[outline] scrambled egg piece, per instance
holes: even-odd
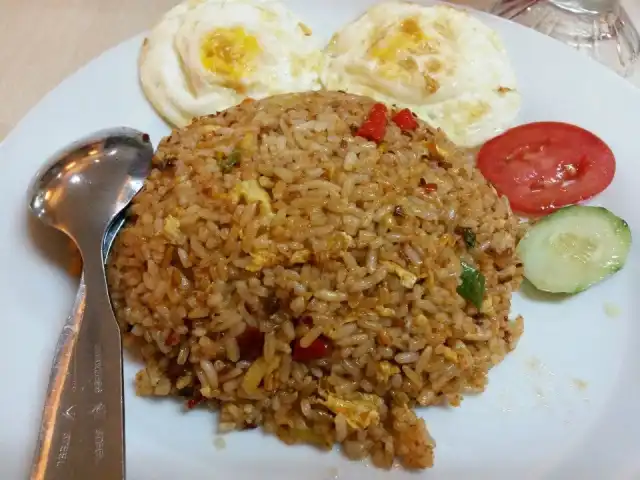
[[[251,253],[252,261],[245,269],[250,272],[257,272],[261,270],[266,267],[274,265],[277,261],[277,253],[265,250],[260,250]]]
[[[354,242],[353,238],[347,234],[343,232],[335,232],[329,236],[327,241],[327,245],[330,250],[335,250],[342,251],[346,250],[352,246]]]
[[[258,202],[260,205],[261,213],[267,217],[271,217],[274,215],[271,206],[271,200],[269,194],[259,184],[257,180],[247,180],[238,183],[234,188],[232,194],[232,198],[236,203],[241,197],[248,203]]]
[[[418,328],[429,328],[429,321],[425,315],[420,314],[414,317],[413,322],[414,326]]]
[[[423,273],[420,277],[421,279],[425,279],[426,280],[426,284],[429,289],[433,289],[435,287],[436,281],[434,272],[431,270],[426,271],[428,272]]]
[[[274,215],[271,205],[271,200],[268,192],[261,187],[257,180],[248,180],[237,183],[230,194],[232,202],[237,202],[242,198],[248,203],[258,202],[259,206],[260,212],[264,217],[269,218],[273,217]],[[257,272],[266,267],[274,265],[277,260],[277,253],[265,250],[260,250],[250,253],[252,261],[245,269],[251,272]]]
[[[382,399],[376,395],[363,393],[355,393],[350,395],[351,399],[345,399],[329,394],[327,400],[322,403],[336,414],[342,414],[350,426],[355,429],[363,429],[379,422],[380,417],[379,411],[383,403]]]
[[[452,155],[452,152],[436,141],[431,140],[424,143],[428,151],[433,157],[438,158],[443,160]]]
[[[446,247],[455,245],[456,240],[455,239],[452,235],[447,234],[443,234],[440,239],[440,242],[441,246]]]
[[[356,316],[347,316],[339,322],[333,325],[325,327],[324,335],[331,339],[335,339],[336,334],[340,327],[349,323],[356,322],[359,318]]]
[[[245,134],[240,142],[239,146],[241,150],[250,153],[254,152],[257,148],[257,139],[255,135],[250,133]]]
[[[388,269],[399,277],[402,285],[406,288],[413,288],[419,277],[395,263],[390,261],[384,261],[380,262],[388,268]]]
[[[179,220],[169,214],[164,221],[163,230],[167,238],[173,243],[177,244],[182,243],[183,238],[183,234],[180,230],[180,224]]]
[[[392,375],[400,373],[399,367],[387,361],[380,361],[376,366],[376,376],[378,380],[382,383],[386,383]]]
[[[256,391],[267,373],[267,363],[264,357],[260,357],[250,366],[245,375],[242,382],[242,387],[247,393],[251,393]]]
[[[290,264],[292,265],[299,264],[303,264],[307,262],[310,256],[310,251],[308,250],[299,250],[295,252],[294,252],[292,256],[291,255]]]
[[[245,375],[242,382],[242,386],[247,393],[252,393],[256,391],[264,379],[268,375],[274,371],[280,366],[281,358],[276,356],[269,364],[264,357],[260,357],[250,366]]]
[[[493,302],[490,296],[488,296],[483,300],[480,311],[486,315],[488,316],[492,316],[496,314],[495,308],[494,307]]]
[[[383,317],[393,317],[395,316],[395,312],[392,308],[385,307],[378,305],[375,309],[378,314]]]

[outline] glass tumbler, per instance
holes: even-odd
[[[619,0],[498,0],[491,9],[492,13],[530,27],[555,38],[591,56],[625,77],[632,75],[637,66],[640,55],[640,36]]]

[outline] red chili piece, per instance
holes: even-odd
[[[264,343],[264,334],[257,328],[248,326],[241,335],[236,338],[240,353],[240,358],[243,360],[247,360],[252,361],[257,359],[262,354]]]
[[[186,402],[186,408],[188,409],[192,409],[202,402],[202,398],[192,398]]]
[[[313,319],[311,316],[305,315],[306,316],[298,317],[293,321],[297,324],[305,325],[309,327],[313,326]]]
[[[365,121],[357,131],[356,135],[378,143],[380,143],[384,138],[386,132],[387,120],[387,115],[388,111],[386,106],[381,103],[375,103],[372,107]]]
[[[433,183],[427,183],[423,186],[423,190],[428,193],[434,192],[437,191],[437,184]]]
[[[435,183],[427,183],[425,179],[421,178],[419,183],[421,188],[424,193],[431,193],[437,191],[437,184]]]
[[[418,127],[418,123],[413,114],[409,109],[405,108],[396,113],[392,118],[393,122],[404,131],[410,131],[414,130]]]
[[[331,354],[331,345],[324,337],[320,337],[315,340],[306,348],[300,346],[299,340],[294,344],[292,356],[292,360],[299,362],[306,362],[327,357]]]
[[[170,332],[165,341],[166,346],[170,346],[170,347],[178,344],[179,342],[179,336],[175,331],[171,331],[173,332]]]

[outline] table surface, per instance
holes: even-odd
[[[179,0],[0,0],[0,106],[0,141],[40,98],[78,68],[108,48],[152,26],[162,14]],[[640,26],[640,3],[635,0],[623,0],[635,24]],[[484,9],[492,0],[452,0],[455,2]]]

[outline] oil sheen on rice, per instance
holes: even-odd
[[[515,255],[519,224],[507,205],[476,170],[470,157],[424,123],[408,133],[390,122],[383,142],[377,144],[354,135],[375,101],[335,91],[276,96],[242,104],[177,130],[161,142],[154,160],[156,166],[130,209],[130,220],[118,236],[107,268],[110,292],[127,348],[139,354],[145,365],[135,379],[138,395],[183,397],[188,409],[201,403],[219,411],[219,430],[262,428],[288,444],[309,443],[326,450],[337,444],[352,459],[369,457],[376,466],[387,469],[397,462],[409,469],[432,467],[435,443],[414,408],[440,404],[459,405],[465,393],[485,390],[488,371],[513,349],[523,329],[522,318],[509,320],[510,299],[522,280],[522,267]],[[459,295],[461,261],[476,268],[486,280],[480,309]]]

